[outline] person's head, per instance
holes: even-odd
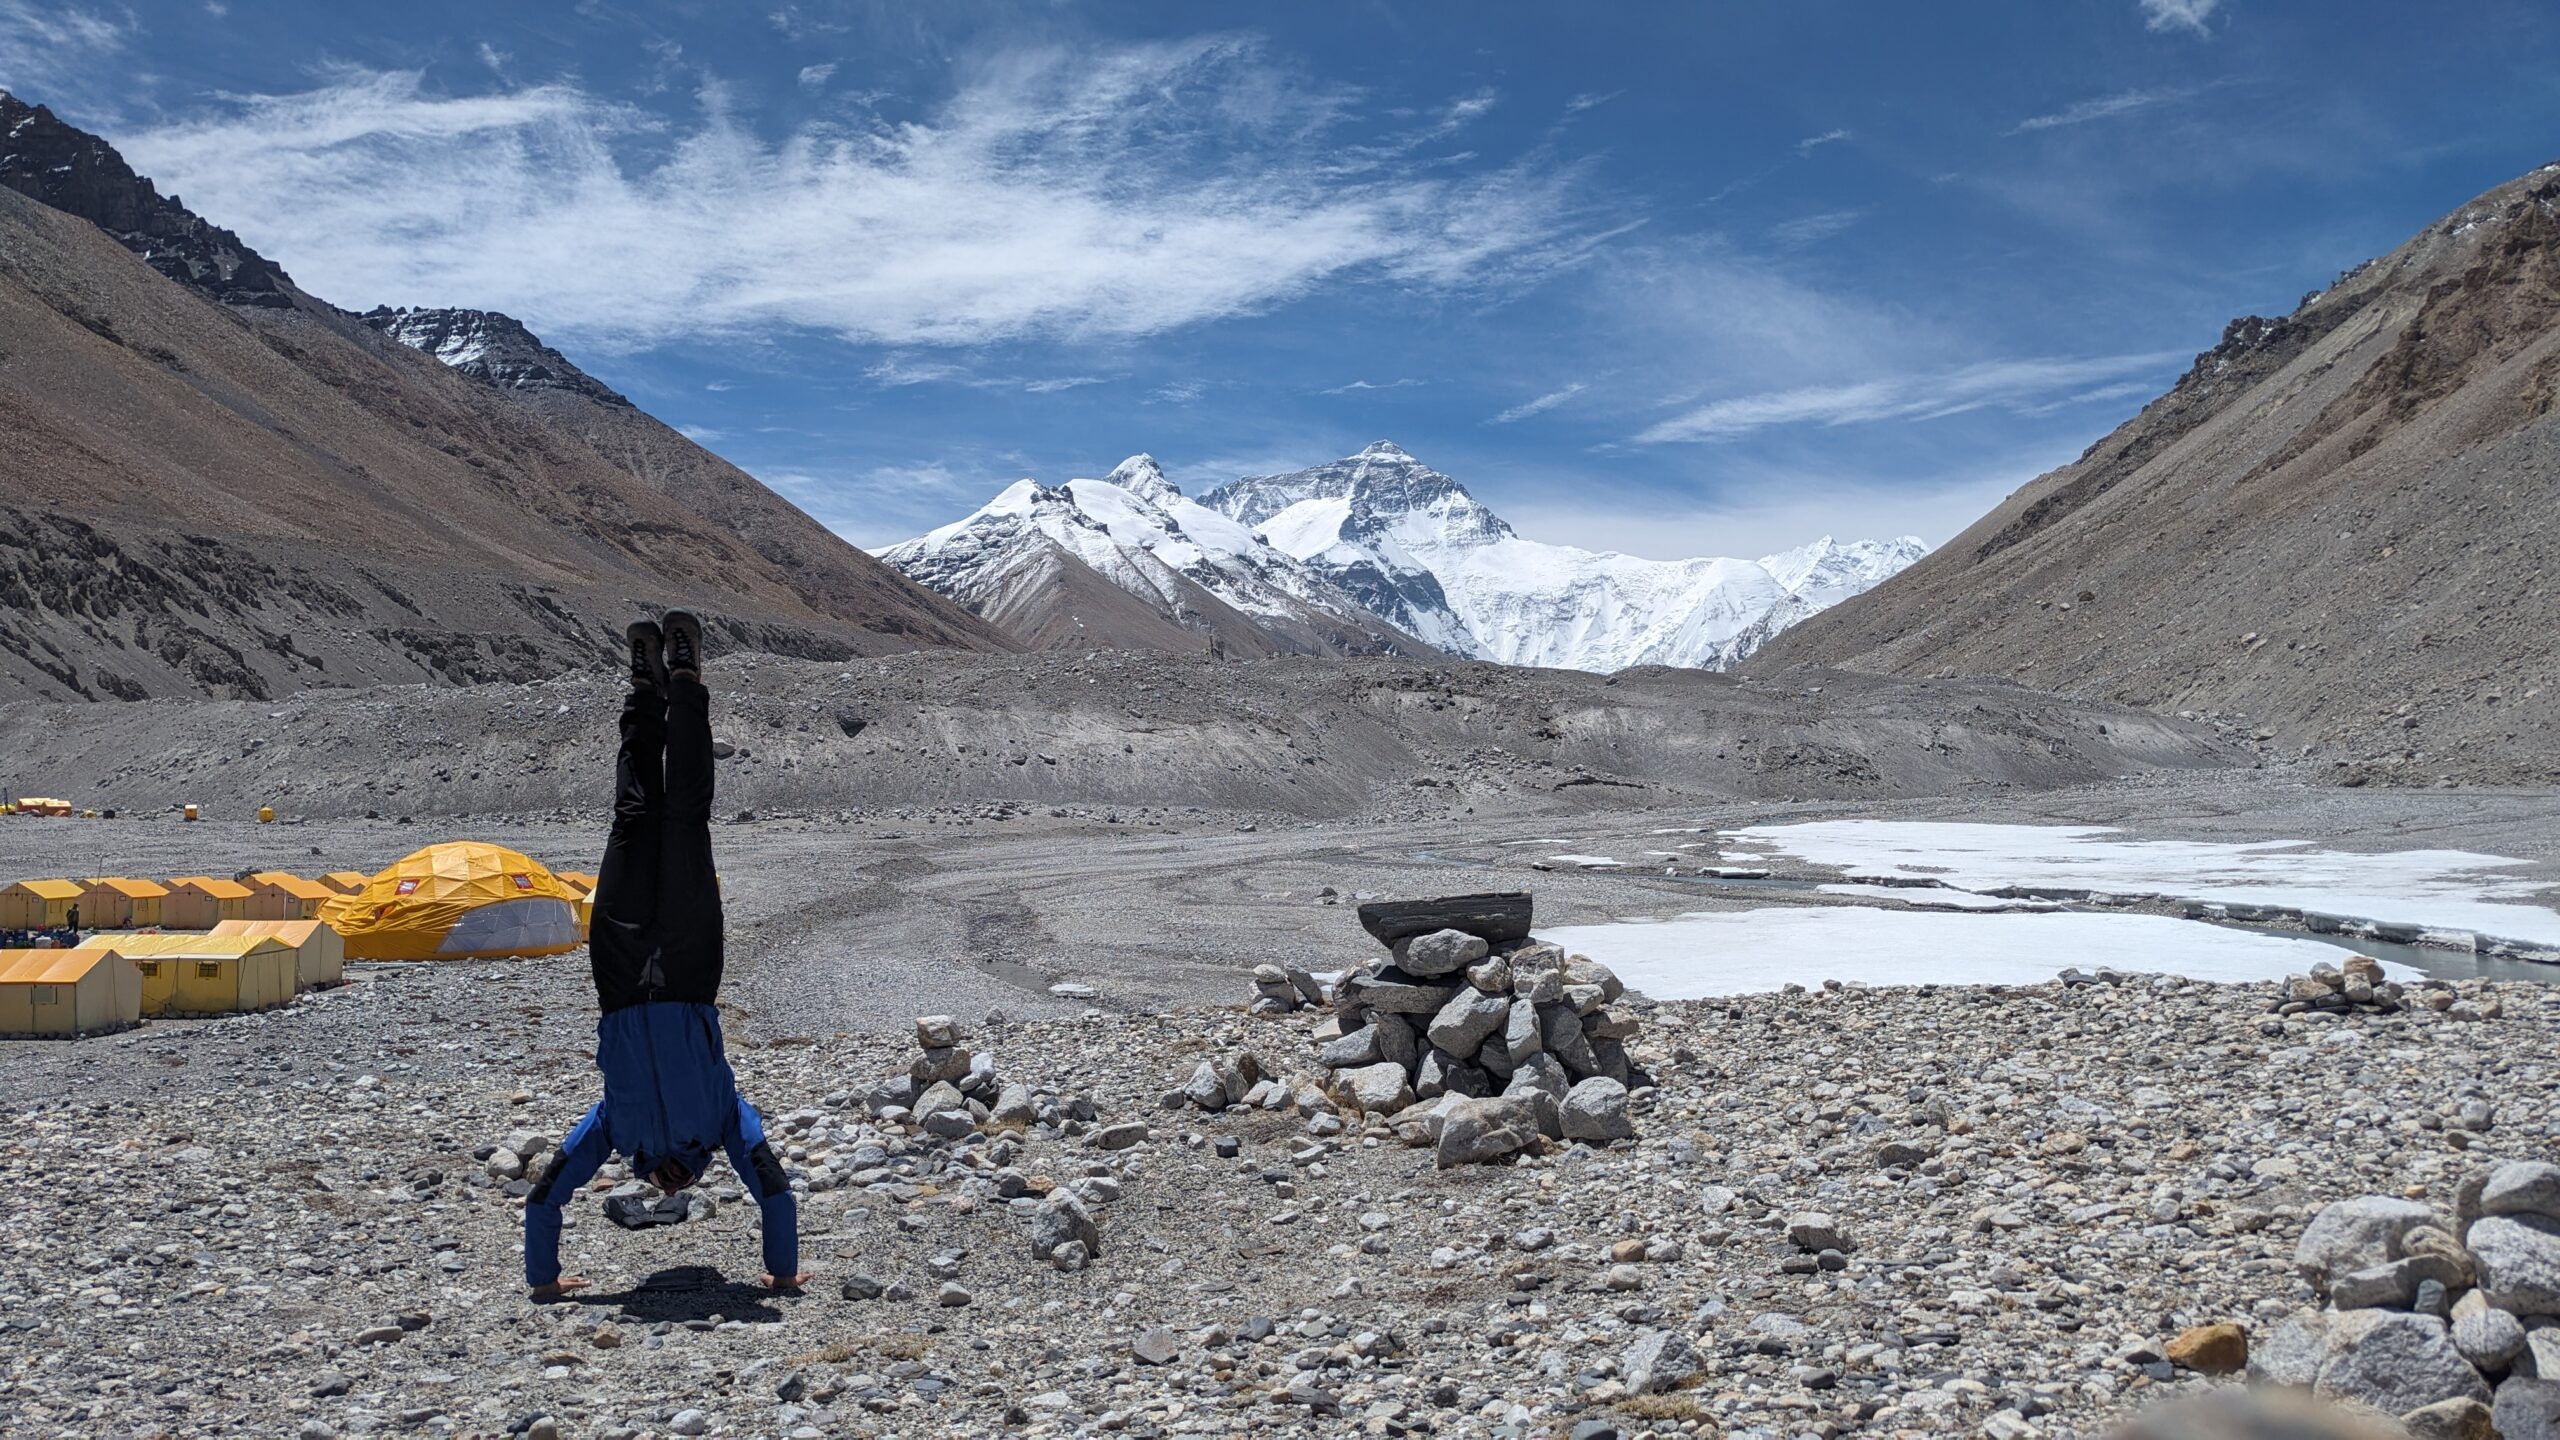
[[[698,1177],[680,1161],[671,1158],[662,1161],[650,1172],[648,1178],[661,1191],[672,1194],[690,1187]]]

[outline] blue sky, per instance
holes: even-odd
[[[957,517],[1013,478],[1098,475],[1129,452],[1152,451],[1187,488],[1324,461],[1386,436],[1455,475],[1534,537],[1655,555],[1760,554],[1822,533],[1948,536],[2021,481],[2071,457],[2167,385],[2235,314],[2277,312],[2472,196],[2560,154],[2560,16],[2546,5],[2157,0],[1990,3],[1437,4],[625,3],[0,0],[0,82],[113,139],[143,169],[338,305],[452,304],[509,311],[610,383],[869,546]]]

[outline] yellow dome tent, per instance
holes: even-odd
[[[584,894],[520,852],[478,842],[449,842],[422,848],[372,877],[361,891],[328,900],[318,918],[345,937],[345,959],[371,961],[483,958],[552,955],[572,949],[585,941],[574,907]]]

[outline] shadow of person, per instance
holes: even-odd
[[[778,1323],[784,1316],[772,1303],[778,1294],[756,1283],[730,1280],[714,1267],[690,1265],[660,1269],[620,1292],[585,1291],[572,1297],[580,1305],[620,1307],[620,1318],[639,1323],[681,1322],[719,1318],[750,1323]]]

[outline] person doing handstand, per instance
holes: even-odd
[[[795,1289],[809,1278],[799,1271],[795,1200],[755,1109],[738,1093],[725,1053],[715,1004],[723,972],[724,926],[708,826],[715,784],[707,691],[701,680],[701,624],[691,613],[671,611],[661,626],[643,619],[629,627],[631,690],[622,709],[613,820],[597,883],[589,950],[600,1011],[596,1057],[604,1094],[572,1130],[526,1200],[524,1238],[526,1280],[537,1299],[557,1298],[590,1283],[562,1273],[558,1255],[563,1207],[613,1153],[628,1157],[632,1170],[671,1195],[696,1183],[720,1148],[760,1209],[765,1286]]]

